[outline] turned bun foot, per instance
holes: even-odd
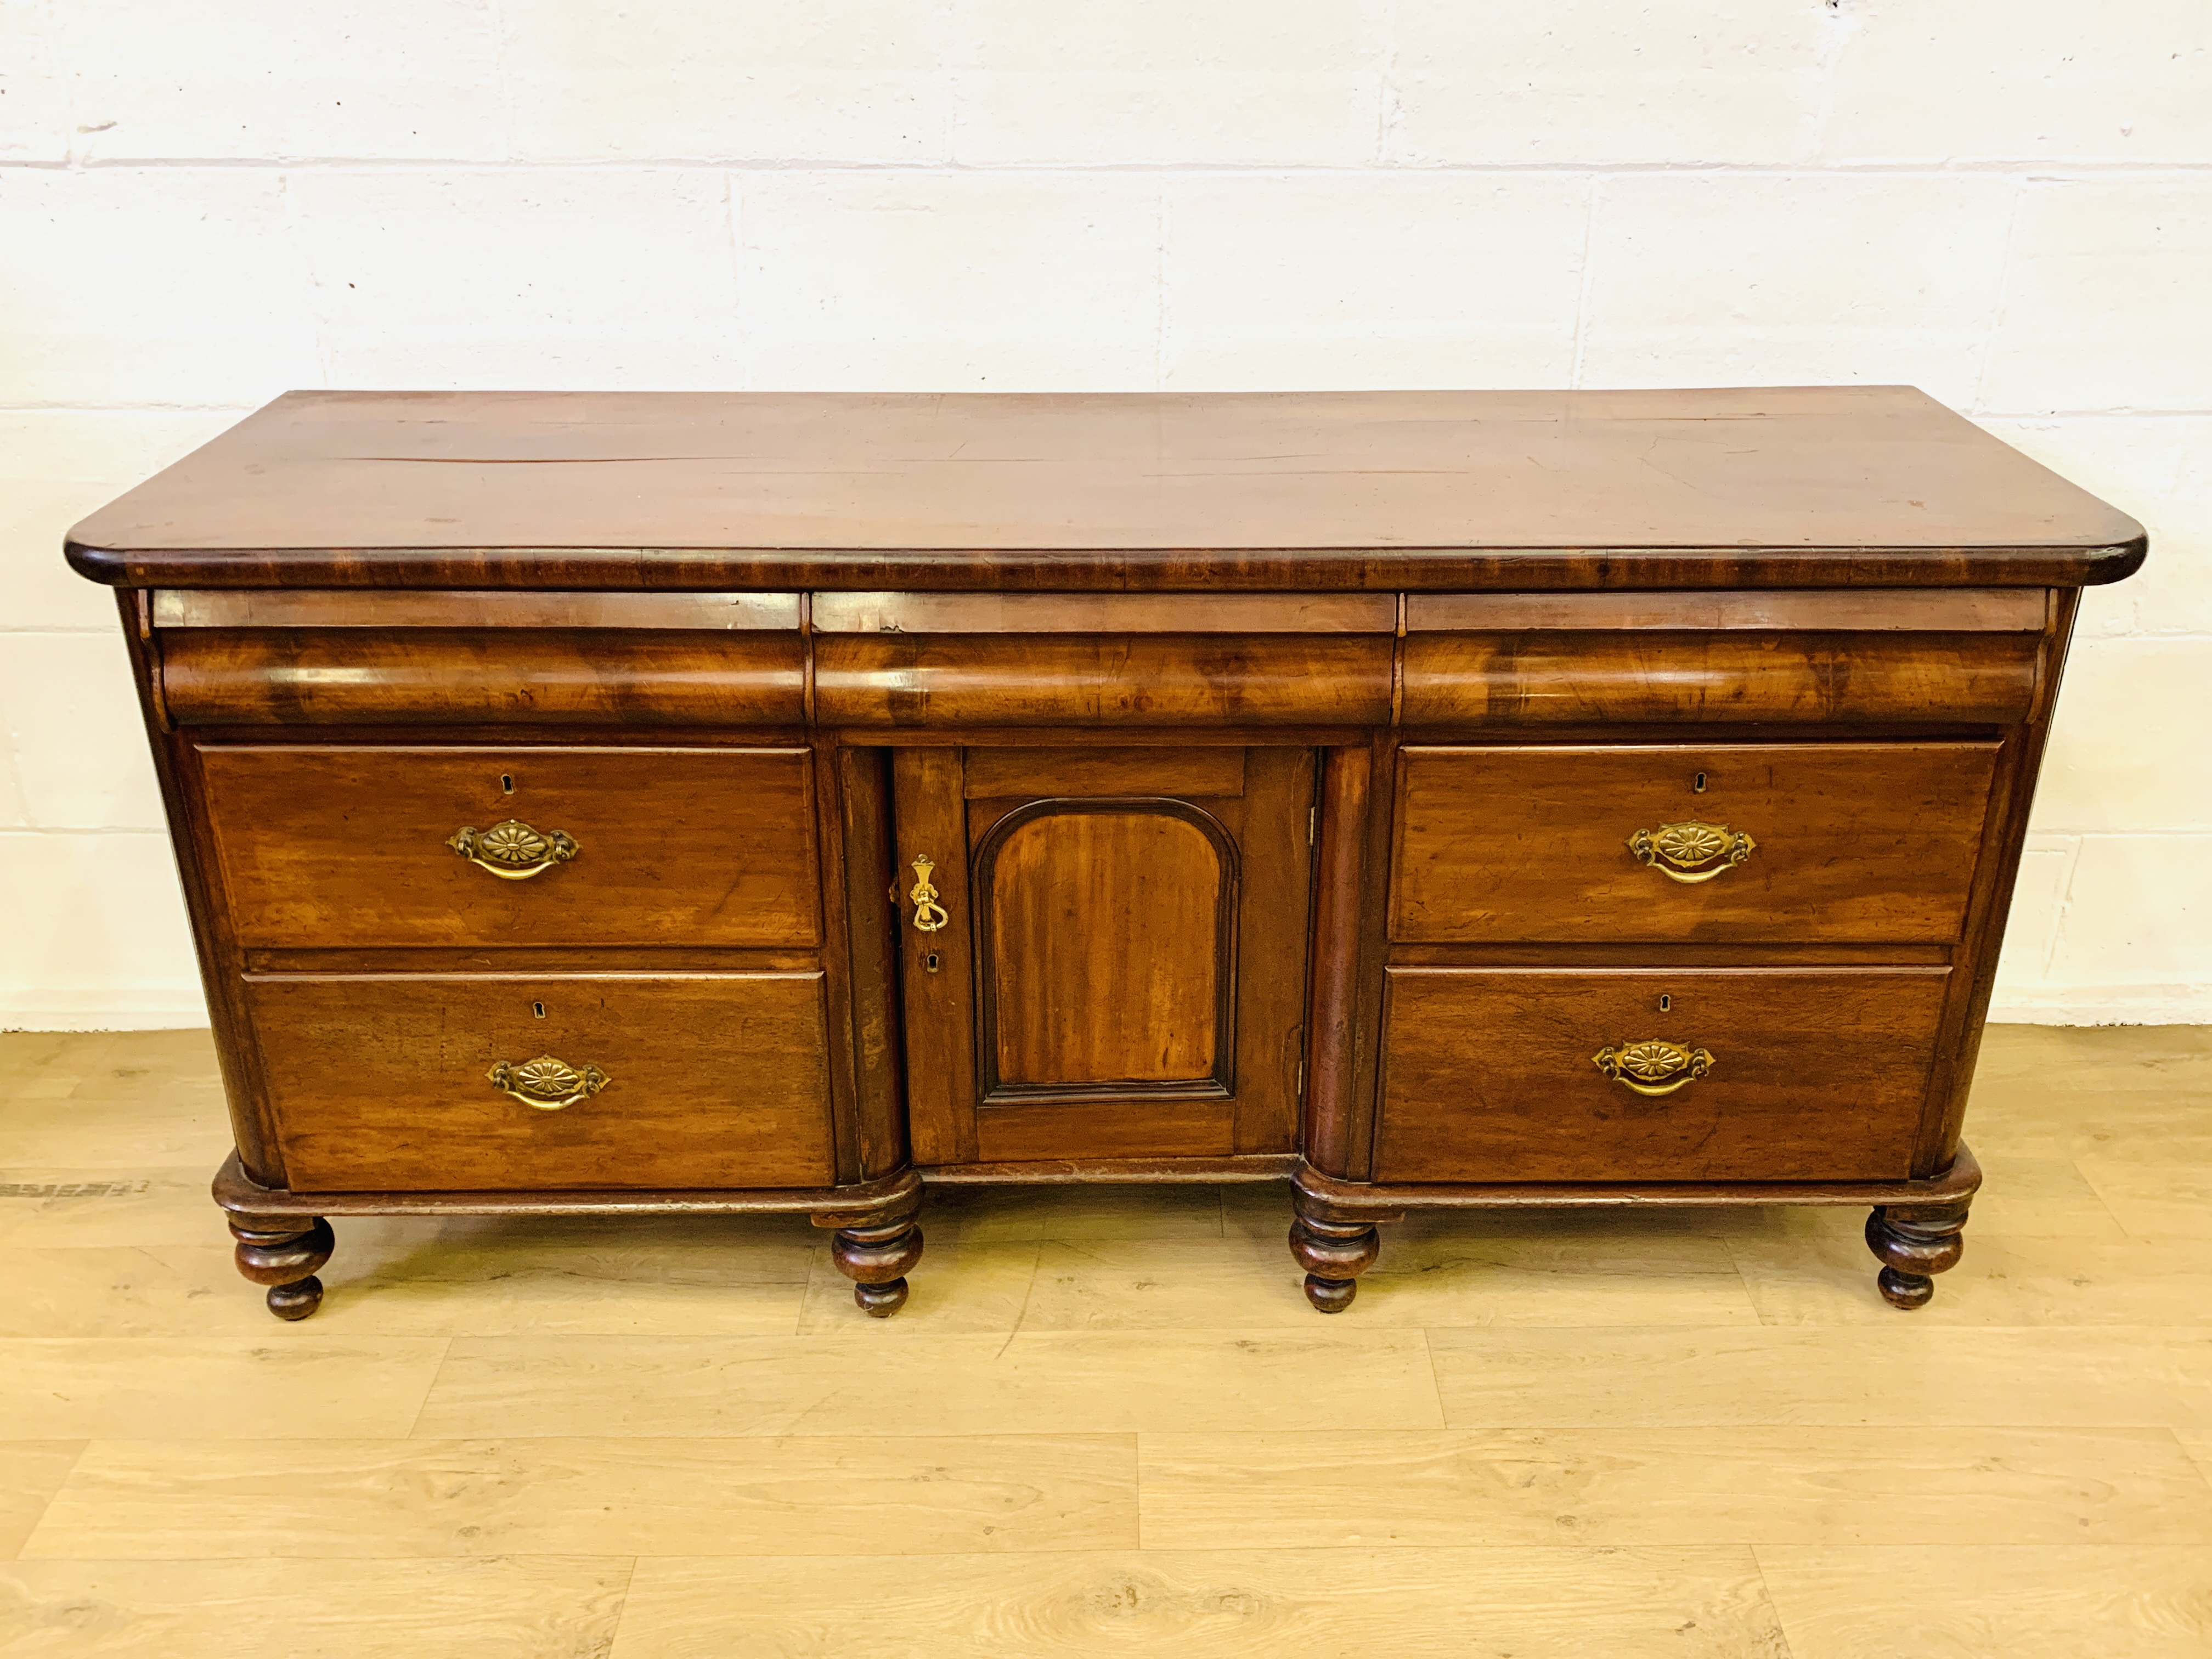
[[[307,1318],[319,1306],[325,1289],[316,1273],[329,1260],[336,1245],[332,1228],[324,1218],[274,1218],[234,1215],[229,1218],[229,1228],[236,1242],[234,1258],[240,1273],[251,1281],[268,1287],[265,1301],[272,1315],[289,1322]]]
[[[1304,1291],[1312,1306],[1322,1313],[1340,1313],[1351,1306],[1357,1294],[1357,1276],[1373,1265],[1379,1254],[1379,1234],[1373,1221],[1333,1218],[1302,1191],[1294,1195],[1295,1216],[1288,1238],[1293,1259],[1305,1270]]]
[[[1897,1308],[1910,1310],[1926,1305],[1934,1296],[1934,1281],[1930,1276],[1904,1273],[1893,1267],[1885,1266],[1880,1271],[1877,1277],[1878,1288],[1884,1299]]]
[[[1304,1281],[1304,1292],[1311,1305],[1322,1313],[1338,1313],[1350,1307],[1357,1296],[1357,1280],[1325,1279],[1309,1273]]]
[[[1934,1295],[1933,1276],[1954,1267],[1964,1254],[1961,1231],[1967,1218],[1967,1206],[1964,1205],[1877,1206],[1869,1215],[1864,1232],[1869,1248],[1882,1264],[1876,1283],[1884,1299],[1899,1310],[1911,1310],[1928,1305]]]
[[[319,1278],[312,1274],[295,1283],[270,1287],[266,1293],[265,1301],[270,1311],[278,1318],[291,1322],[307,1318],[319,1308],[324,1294],[324,1287]]]
[[[915,1207],[909,1206],[905,1212],[867,1225],[840,1225],[833,1236],[831,1255],[836,1266],[854,1283],[854,1298],[858,1307],[872,1317],[888,1317],[905,1304],[909,1292],[906,1274],[918,1263],[923,1252],[924,1237],[915,1219]]]
[[[887,1318],[904,1305],[908,1297],[908,1282],[903,1276],[881,1284],[856,1283],[854,1291],[854,1301],[859,1307],[872,1317]]]

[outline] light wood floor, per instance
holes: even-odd
[[[1015,1655],[1759,1656],[1765,1658],[2212,1655],[2212,1030],[1992,1030],[1968,1129],[1989,1176],[1962,1263],[1917,1315],[1880,1303],[1856,1211],[1415,1220],[1393,1230],[1352,1311],[1330,1320],[1306,1309],[1283,1243],[1288,1208],[1277,1188],[964,1192],[933,1197],[910,1306],[885,1324],[862,1318],[805,1221],[339,1223],[323,1311],[285,1327],[239,1278],[205,1186],[228,1140],[204,1033],[0,1038],[0,1655],[183,1658]]]

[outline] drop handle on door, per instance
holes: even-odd
[[[1688,885],[1710,881],[1747,860],[1758,845],[1748,834],[1733,830],[1727,826],[1691,821],[1661,825],[1656,831],[1639,829],[1629,837],[1626,843],[1635,859],[1671,879]]]
[[[481,831],[471,825],[459,829],[445,842],[453,852],[502,879],[526,880],[577,855],[580,846],[562,830],[543,834],[520,820],[508,819]]]
[[[944,929],[949,921],[948,912],[939,903],[939,890],[929,879],[935,866],[933,860],[925,855],[913,860],[911,866],[917,878],[908,896],[915,907],[912,925],[919,931],[930,933]]]
[[[1654,1097],[1668,1096],[1705,1075],[1716,1062],[1711,1054],[1701,1048],[1691,1048],[1668,1041],[1654,1039],[1602,1048],[1591,1060],[1603,1074],[1639,1095]]]

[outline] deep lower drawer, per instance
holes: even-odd
[[[1950,970],[1944,969],[1516,970],[1402,968],[1388,970],[1376,1179],[1393,1182],[1870,1180],[1907,1176]]]
[[[1830,744],[1558,747],[1410,747],[1401,751],[1390,920],[1394,939],[1428,943],[1708,941],[1943,943],[1960,937],[1999,745],[1990,742]]]
[[[726,975],[249,978],[245,992],[288,1182],[294,1191],[477,1191],[571,1188],[752,1188],[826,1185],[833,1179],[823,974],[798,972]]]
[[[821,939],[810,756],[804,749],[206,746],[198,751],[206,803],[233,927],[243,948],[668,944],[731,947],[813,946]]]

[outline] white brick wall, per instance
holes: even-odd
[[[1680,0],[1664,7],[1588,0],[1062,0],[666,1],[631,8],[561,0],[0,1],[0,1024],[151,1024],[199,1017],[182,917],[106,595],[62,569],[58,538],[75,518],[287,386],[1244,388],[1904,380],[1921,384],[2148,522],[2157,550],[2143,577],[2088,598],[2014,916],[1997,1006],[2017,1018],[2212,1020],[2212,13],[2198,0]]]

